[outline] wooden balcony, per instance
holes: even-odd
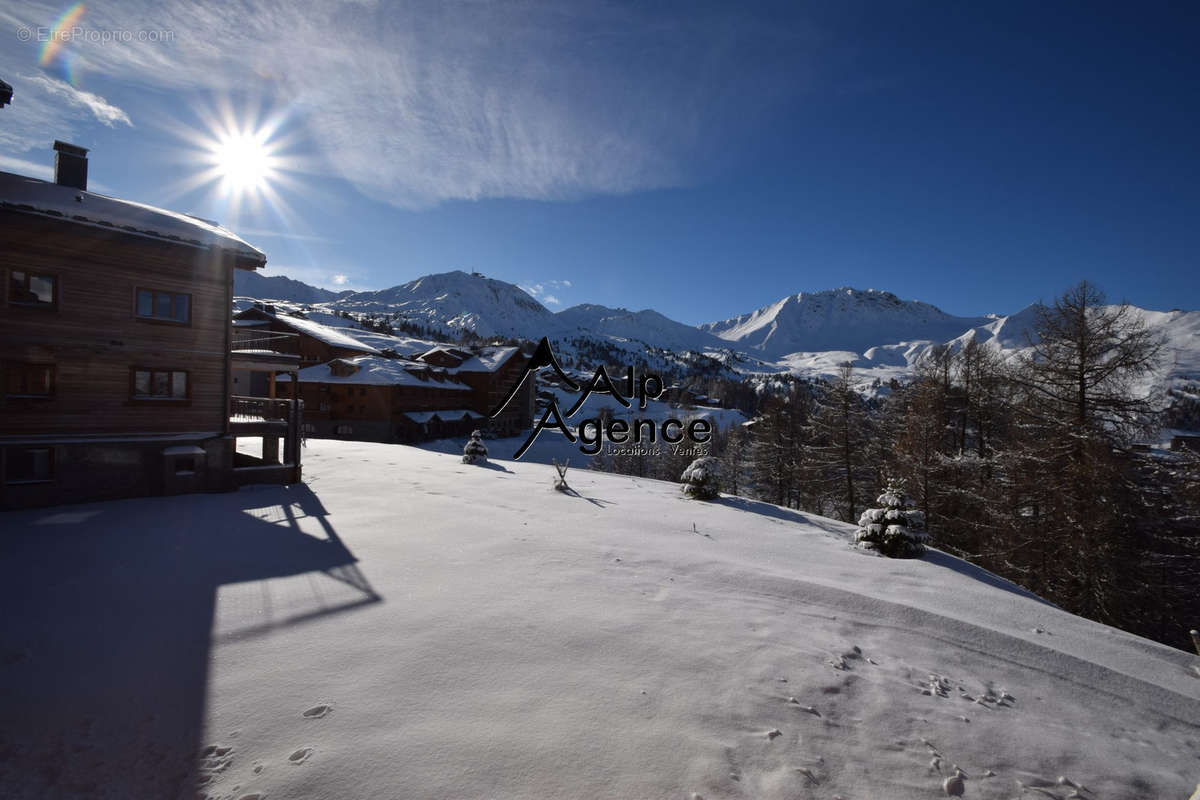
[[[300,363],[299,334],[276,332],[260,327],[245,327],[235,326],[232,331],[231,352],[234,368],[273,372],[297,369]]]
[[[297,400],[234,396],[230,400],[230,432],[235,439],[257,437],[262,439],[262,458],[235,451],[234,480],[239,485],[254,483],[292,483],[300,480],[300,435],[304,402]],[[282,458],[279,445],[283,439]]]

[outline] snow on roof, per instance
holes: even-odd
[[[465,361],[457,367],[449,369],[452,372],[495,372],[505,365],[519,348],[515,347],[502,347],[500,348],[485,348],[471,358]]]
[[[436,417],[444,421],[455,420],[460,420],[466,417],[473,419],[482,419],[483,415],[473,411],[464,409],[457,409],[453,410],[445,410],[416,412],[414,411],[404,412],[404,415],[417,424],[424,424]]]
[[[284,315],[276,315],[275,318],[280,322],[295,330],[306,334],[329,345],[346,348],[368,353],[379,354],[379,350],[363,343],[336,329],[310,320]]]
[[[298,378],[301,383],[326,383],[417,386],[438,389],[472,391],[470,387],[442,374],[441,380],[431,377],[421,379],[420,374],[435,375],[425,364],[405,359],[396,359],[369,355],[334,360],[328,363],[316,365],[299,370]],[[333,374],[330,364],[338,363],[354,365],[357,369],[351,374],[342,376]],[[285,382],[289,380],[289,376],[281,375],[276,380]]]
[[[7,172],[0,172],[0,207],[64,219],[81,224],[204,247],[211,247],[232,252],[261,266],[267,262],[264,254],[231,232],[214,223],[193,216]]]

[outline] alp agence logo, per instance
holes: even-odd
[[[580,442],[580,451],[587,455],[597,455],[605,441],[618,445],[627,444],[638,447],[657,443],[658,439],[670,445],[678,445],[686,439],[695,444],[704,444],[711,440],[712,426],[708,419],[694,419],[686,425],[680,419],[670,418],[658,424],[653,420],[640,418],[632,421],[614,418],[603,421],[599,418],[583,419],[577,427],[577,435],[570,430],[565,421],[577,413],[591,394],[608,394],[624,408],[632,408],[631,399],[636,399],[639,410],[645,410],[648,400],[659,398],[665,389],[662,379],[658,375],[646,374],[635,379],[634,367],[627,367],[623,391],[617,388],[602,364],[596,370],[578,398],[565,414],[560,411],[556,400],[552,400],[534,426],[529,436],[512,457],[519,460],[544,429],[558,429],[571,443]],[[508,394],[490,414],[493,419],[510,403],[530,374],[546,367],[551,368],[561,381],[573,391],[580,391],[579,385],[564,373],[547,340],[544,336],[526,365],[522,374],[514,383]]]

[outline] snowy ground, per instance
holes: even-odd
[[[530,462],[467,467],[451,456],[400,446],[309,440],[303,485],[64,507],[0,515],[4,618],[0,642],[0,797],[186,797],[197,782],[213,798],[827,798],[934,798],[958,765],[968,798],[1067,798],[1079,783],[1085,798],[1186,798],[1200,779],[1200,676],[1196,658],[1067,614],[986,573],[936,551],[919,561],[890,561],[851,550],[846,525],[735,497],[708,504],[684,499],[674,485],[572,469],[573,495],[551,490],[551,468]]]

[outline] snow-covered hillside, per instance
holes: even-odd
[[[552,469],[534,463],[463,466],[456,457],[391,445],[310,441],[304,455],[307,484],[6,513],[0,555],[11,567],[0,589],[6,609],[0,663],[7,691],[0,707],[0,797],[166,798],[200,796],[245,800],[362,797],[447,798],[822,798],[920,800],[945,796],[945,782],[961,769],[965,798],[1164,800],[1189,796],[1200,772],[1200,675],[1195,657],[1065,613],[990,574],[936,551],[914,561],[889,561],[852,550],[848,525],[734,497],[711,503],[686,500],[674,484],[571,470],[572,495],[551,490]]]
[[[307,304],[329,302],[344,294],[317,287],[283,276],[264,276],[252,271],[238,269],[234,271],[234,296],[249,297],[261,300],[276,300]]]
[[[840,289],[792,295],[748,314],[700,326],[737,348],[756,351],[779,358],[796,352],[847,351],[862,353],[875,346],[923,340],[944,341],[959,335],[967,329],[988,322],[986,318],[954,317],[931,305],[917,301],[904,301],[887,291]]]
[[[557,312],[556,317],[565,328],[587,332],[611,339],[640,341],[661,348],[677,352],[705,352],[729,349],[729,343],[709,333],[698,328],[674,321],[653,310],[644,310],[636,312],[591,304],[582,304]]]
[[[555,315],[516,285],[460,271],[426,276],[389,289],[367,292],[357,292],[340,298],[335,307],[343,311],[399,314],[403,319],[445,332],[456,333],[469,329],[481,336],[512,336],[536,339],[558,333],[559,327]]]

